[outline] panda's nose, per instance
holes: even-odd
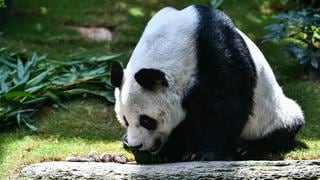
[[[127,138],[127,134],[126,133],[123,137],[123,148],[125,149],[129,149],[129,146]]]
[[[132,150],[137,150],[141,149],[143,145],[141,143],[140,145],[134,146],[130,146],[128,147]]]
[[[123,140],[123,147],[126,149],[134,150],[138,150],[142,148],[143,145],[142,144],[135,146],[130,146],[128,142],[127,135],[124,135]]]

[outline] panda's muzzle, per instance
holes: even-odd
[[[135,150],[133,151],[140,150],[141,149],[143,145],[142,144],[135,146],[130,146],[127,139],[127,134],[125,134],[123,138],[123,148],[129,150]]]
[[[129,151],[137,151],[141,150],[141,149],[143,146],[143,144],[142,144],[135,146],[130,146],[127,139],[127,135],[126,133],[123,137],[123,148]],[[161,138],[156,138],[153,145],[149,150],[144,150],[147,151],[148,151],[155,154],[155,153],[159,152],[162,146],[162,143]]]

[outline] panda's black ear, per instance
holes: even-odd
[[[139,85],[140,85],[144,88],[153,91],[151,90],[155,90],[158,87],[168,87],[169,85],[167,80],[165,76],[165,73],[160,70],[156,69],[144,69],[146,68],[139,70],[135,75],[135,79]]]
[[[111,64],[111,83],[114,87],[118,87],[118,89],[121,85],[123,77],[123,69],[120,63],[116,61]]]

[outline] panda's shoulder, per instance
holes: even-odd
[[[222,11],[221,10],[205,6],[199,5],[193,5],[193,8],[197,11],[198,17],[200,21],[199,22],[200,26],[202,24],[206,25],[211,24],[220,25],[218,24],[223,24],[229,26],[234,26],[233,22],[232,21],[229,16],[228,16]]]

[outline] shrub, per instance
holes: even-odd
[[[297,7],[304,8],[315,8],[320,6],[320,1],[318,0],[296,0],[295,4],[299,6]]]
[[[50,59],[45,56],[39,56],[35,53],[30,56],[17,53],[6,53],[6,48],[0,48],[0,127],[12,124],[15,120],[19,124],[22,122],[33,130],[37,129],[30,124],[32,116],[38,111],[40,107],[46,103],[52,102],[55,107],[63,106],[62,99],[68,97],[77,95],[90,94],[102,97],[111,102],[114,102],[113,90],[109,82],[109,76],[108,67],[111,60],[119,56],[118,55],[94,57],[90,59],[78,59],[67,61],[55,61]]]
[[[287,13],[280,13],[276,18],[275,24],[269,25],[265,27],[272,32],[264,37],[264,41],[268,41],[271,40],[277,42],[285,42],[285,50],[291,55],[298,60],[300,64],[304,64],[309,68],[320,69],[320,8],[316,9],[309,8],[298,11],[290,11]]]
[[[223,2],[223,0],[209,0],[209,4],[213,7],[215,8],[219,8]]]
[[[0,0],[0,8],[6,7],[4,0]]]

